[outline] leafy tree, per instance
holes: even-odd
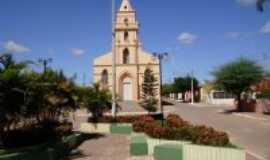
[[[257,5],[257,10],[263,12],[266,4],[267,2],[267,0],[257,0],[256,7]]]
[[[268,89],[264,89],[257,97],[257,98],[264,99],[270,99],[270,88],[266,88]]]
[[[144,73],[144,80],[142,86],[142,100],[141,104],[143,108],[144,108],[149,112],[155,112],[157,109],[156,104],[157,106],[158,100],[156,99],[158,86],[157,79],[154,74],[152,70],[150,69],[146,69]]]
[[[169,94],[174,92],[174,85],[172,84],[164,84],[162,90],[162,95],[166,96],[169,95]]]
[[[84,104],[88,111],[91,112],[93,121],[98,123],[98,119],[103,116],[103,114],[105,111],[110,109],[111,105],[111,95],[109,91],[105,89],[104,89],[98,84],[94,84],[93,88],[87,88],[83,91],[84,99]]]
[[[77,108],[79,99],[76,97],[75,86],[72,79],[67,79],[61,70],[60,72],[48,69],[43,74],[32,71],[27,68],[29,61],[25,62],[16,62],[10,54],[0,55],[0,143],[5,141],[6,136],[8,136],[10,131],[19,130],[26,127],[26,128],[45,127],[46,123],[48,124],[53,133],[55,125],[50,125],[51,124],[56,124],[60,121],[60,117],[67,111],[72,111]]]
[[[216,85],[221,88],[230,93],[233,93],[236,97],[236,101],[237,99],[238,103],[237,107],[238,111],[244,111],[244,109],[242,105],[241,104],[241,95],[242,93],[250,90],[251,85],[252,85],[260,81],[263,76],[264,72],[262,67],[257,64],[253,61],[248,59],[242,58],[240,58],[232,62],[226,64],[222,66],[212,73],[214,74],[215,80]]]
[[[191,85],[192,77],[188,75],[189,76],[183,77],[181,77],[175,78],[174,83],[174,88],[175,92],[182,93],[188,91],[192,90],[191,89]],[[199,81],[195,78],[193,78],[193,83],[195,91],[197,88],[198,90]]]
[[[13,58],[11,54],[5,54],[0,56],[0,121],[1,125],[0,129],[2,132],[4,125],[1,124],[6,124],[7,128],[5,129],[9,130],[11,125],[17,121],[18,121],[23,111],[24,101],[24,91],[26,88],[27,78],[24,73],[23,70],[26,68],[27,64],[25,63],[16,63]]]

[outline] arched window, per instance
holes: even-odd
[[[124,24],[127,25],[128,25],[128,18],[125,18],[124,20]]]
[[[124,34],[124,40],[127,41],[128,41],[129,35],[128,31],[125,31]]]
[[[108,72],[105,68],[105,70],[103,70],[101,78],[101,82],[103,85],[107,85],[108,83]]]
[[[128,64],[129,62],[130,56],[129,51],[126,47],[126,49],[124,49],[123,54],[123,64]]]

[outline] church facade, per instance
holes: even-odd
[[[139,26],[138,22],[136,18],[136,13],[130,4],[129,0],[123,0],[119,10],[118,11],[116,16],[116,20],[114,28],[115,37],[114,44],[115,57],[116,77],[116,93],[118,98],[123,101],[138,101],[141,99],[142,89],[142,85],[144,77],[144,73],[147,68],[151,69],[160,83],[159,76],[160,73],[159,68],[159,60],[151,54],[146,52],[142,47],[142,45],[139,39]],[[112,67],[113,57],[113,53],[112,51],[94,59],[94,83],[100,83],[103,87],[107,87],[108,89],[112,90],[113,80],[113,71]],[[157,95],[159,94],[161,88],[158,88]]]

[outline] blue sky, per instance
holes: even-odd
[[[185,75],[193,69],[196,76],[201,80],[211,79],[211,71],[220,65],[241,56],[249,57],[257,61],[269,69],[270,65],[270,8],[264,13],[257,12],[255,8],[254,0],[165,0],[130,0],[137,13],[137,18],[141,25],[140,32],[140,37],[144,48],[149,52],[170,52],[170,57],[165,61],[164,72],[164,77],[165,81],[170,81],[175,76]],[[86,76],[86,82],[91,82],[92,78],[92,62],[94,58],[110,50],[111,46],[111,0],[1,0],[0,5],[0,52],[11,51],[18,60],[45,58],[53,58],[52,68],[63,69],[66,74],[70,76],[77,72],[78,78],[77,82],[82,83],[84,73]],[[118,7],[121,0],[117,0]]]

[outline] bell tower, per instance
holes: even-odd
[[[129,1],[130,0],[123,0],[121,5],[120,8],[117,13],[116,20],[114,28],[115,32],[115,42],[116,60],[116,64],[119,65],[134,65],[138,63],[138,49],[139,45],[138,34],[139,28],[138,23],[136,19],[136,14]]]

